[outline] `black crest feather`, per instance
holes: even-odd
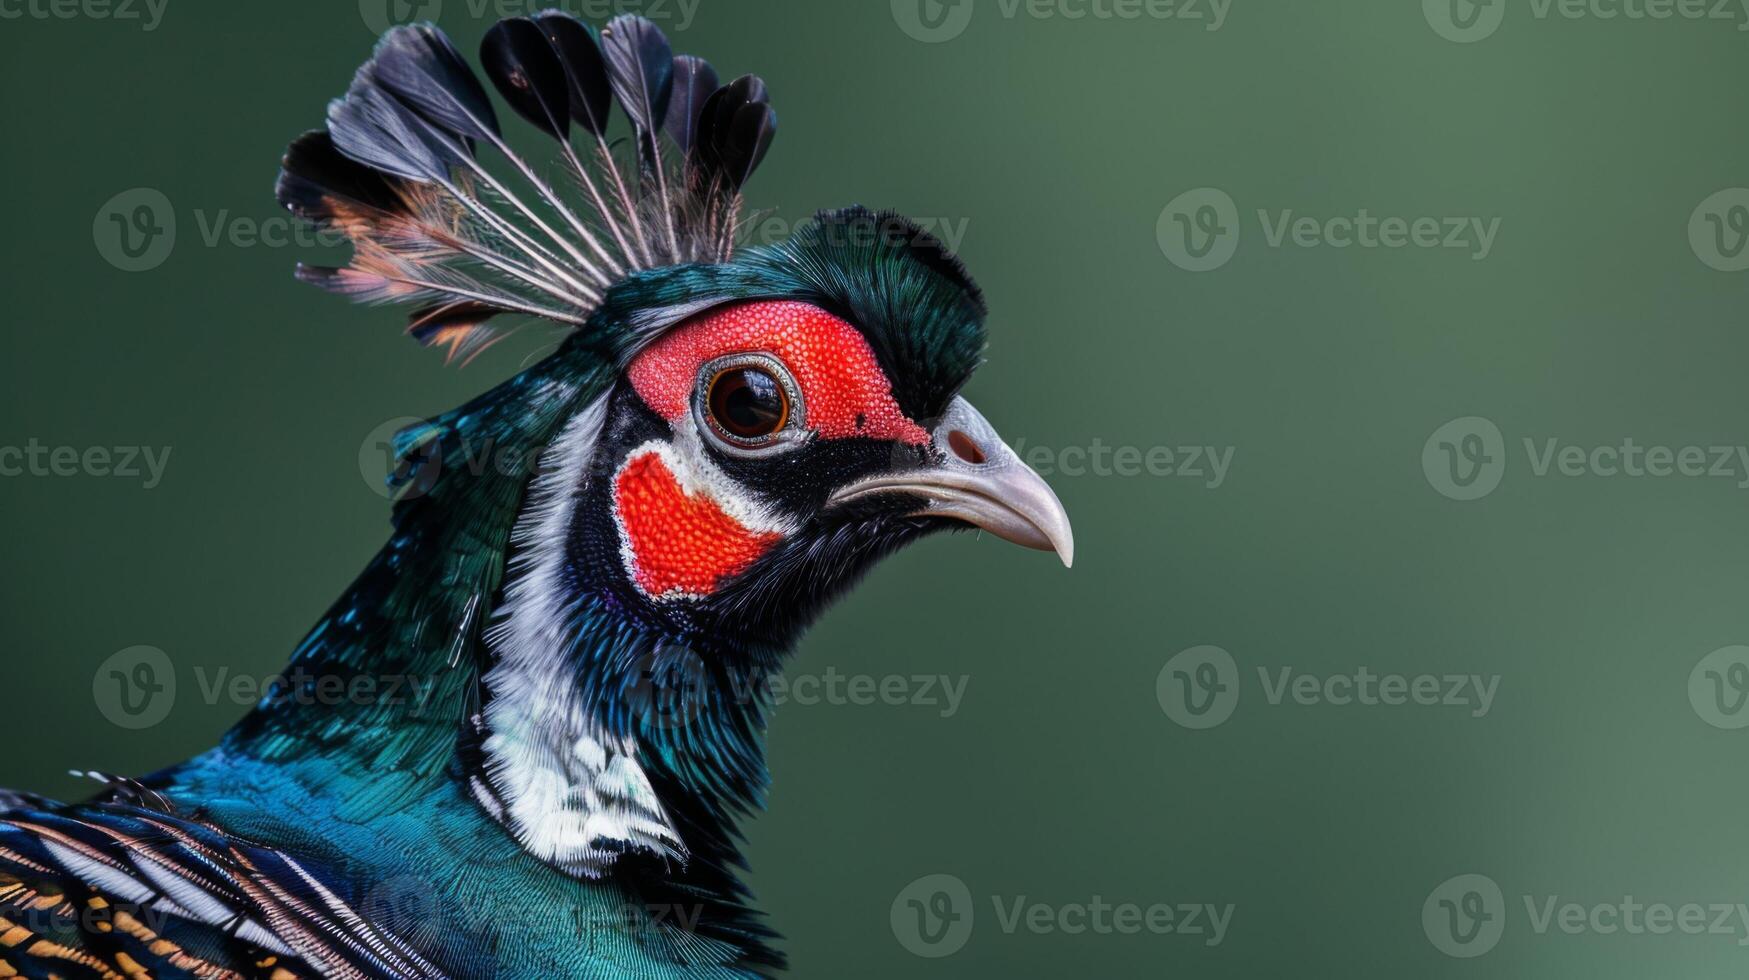
[[[674,80],[673,56],[667,37],[650,20],[632,15],[623,15],[610,22],[603,34],[603,47],[610,80],[615,94],[638,134],[641,160],[648,169],[657,162],[656,138],[665,120]]]
[[[396,182],[379,171],[351,159],[338,151],[328,130],[312,130],[299,137],[287,150],[276,189],[276,197],[298,217],[322,227],[332,227],[347,217],[345,210],[349,207],[391,212],[402,208],[402,201],[395,189]]]
[[[436,125],[469,139],[490,140],[500,133],[497,117],[482,85],[447,37],[431,25],[416,25],[384,35],[370,66],[375,81]]]
[[[602,52],[595,36],[588,26],[569,14],[561,11],[546,11],[536,15],[536,22],[546,34],[550,43],[562,64],[568,80],[570,112],[573,120],[592,134],[599,136],[607,130],[613,99],[613,91]]]
[[[757,76],[745,75],[719,90],[708,99],[701,112],[699,140],[701,145],[700,159],[707,171],[738,192],[763,160],[775,136],[776,114],[769,104],[769,97],[764,81]]]
[[[566,139],[571,115],[565,70],[544,31],[531,19],[518,17],[501,20],[490,29],[483,40],[481,52],[482,65],[500,94],[518,114],[550,136],[561,140]]]
[[[696,56],[682,55],[674,58],[674,80],[664,128],[682,154],[691,152],[705,103],[719,86],[718,75],[709,62]]]

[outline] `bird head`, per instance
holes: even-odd
[[[651,272],[610,295],[600,313],[602,335],[621,339],[616,350],[587,352],[621,365],[610,387],[562,435],[542,467],[583,488],[569,510],[571,522],[529,533],[564,536],[565,572],[554,580],[597,592],[672,634],[781,643],[880,556],[933,531],[974,527],[1027,547],[1054,551],[1069,564],[1073,546],[1068,518],[1049,486],[1019,459],[961,391],[980,362],[985,344],[984,301],[962,266],[941,244],[903,217],[853,209],[821,215],[782,245],[744,251],[727,265]]]

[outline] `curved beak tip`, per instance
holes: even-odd
[[[928,503],[914,514],[957,519],[1020,546],[1056,553],[1066,568],[1073,566],[1074,550],[1073,532],[1066,510],[1048,483],[995,435],[994,429],[961,398],[939,427],[946,462],[939,466],[904,470],[867,479],[840,490],[833,498],[842,501],[872,493],[899,492],[923,498]],[[961,451],[968,441],[971,449]]]

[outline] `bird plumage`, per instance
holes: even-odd
[[[487,90],[446,37],[429,24],[393,29],[329,111],[328,128],[301,136],[286,154],[277,194],[296,215],[346,234],[355,252],[344,268],[300,268],[300,278],[362,301],[412,303],[411,334],[465,360],[502,335],[502,322],[536,316],[571,328],[555,353],[469,403],[398,434],[393,529],[388,542],[297,648],[282,678],[215,750],[140,781],[108,777],[95,800],[69,806],[19,794],[0,796],[0,976],[742,977],[770,975],[785,964],[743,884],[736,822],[764,803],[767,685],[805,626],[884,554],[932,532],[977,524],[1020,543],[1071,553],[1061,506],[959,394],[983,355],[985,302],[958,259],[907,218],[855,208],[822,214],[782,244],[735,250],[742,189],[769,147],[776,124],[765,83],[749,75],[722,86],[703,60],[673,54],[653,23],[620,17],[598,36],[574,17],[548,12],[495,25],[482,48],[487,78],[514,113],[555,139],[572,180],[556,187],[510,149]],[[605,115],[616,100],[631,121],[633,161],[622,166]],[[515,176],[500,179],[480,158],[490,148]]]

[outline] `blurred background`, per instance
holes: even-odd
[[[992,301],[990,359],[968,394],[1056,488],[1076,522],[1076,567],[967,535],[932,540],[886,563],[808,636],[770,735],[771,808],[747,826],[753,885],[802,977],[1165,976],[1728,977],[1749,967],[1749,779],[1749,406],[1744,395],[1749,287],[1749,6],[1734,0],[1357,0],[1295,5],[1247,0],[890,0],[851,3],[567,0],[586,19],[640,11],[726,74],[763,73],[782,117],[775,151],[748,192],[770,240],[816,209],[858,202],[914,214],[962,253]],[[530,329],[461,370],[403,338],[399,313],[355,307],[291,280],[293,262],[326,251],[274,206],[278,155],[312,126],[389,23],[433,17],[469,51],[493,20],[551,4],[474,0],[230,4],[189,0],[0,0],[8,233],[3,237],[6,353],[0,356],[0,612],[8,680],[0,784],[68,799],[91,791],[69,768],[145,773],[209,747],[247,708],[224,684],[268,677],[387,535],[383,439],[399,422],[457,405],[550,350],[555,336]],[[144,645],[169,657],[177,695],[142,729],[96,680],[112,658]],[[853,698],[847,678],[894,679],[894,698]]]

